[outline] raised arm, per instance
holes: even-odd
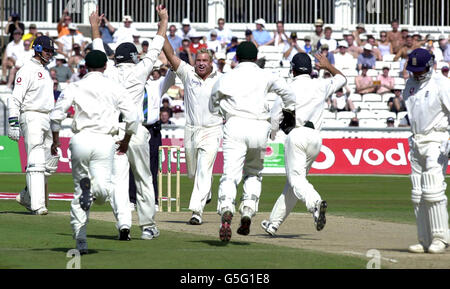
[[[163,47],[163,51],[167,59],[170,63],[173,68],[174,71],[177,71],[179,66],[181,62],[181,59],[177,56],[175,54],[173,48],[170,43],[166,35],[164,37],[165,39]]]

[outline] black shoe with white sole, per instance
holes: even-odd
[[[82,193],[79,199],[80,206],[84,211],[88,211],[93,201],[93,196],[91,193],[91,183],[89,178],[84,178],[80,180],[80,187],[82,191]]]
[[[130,229],[128,228],[123,228],[119,230],[119,240],[124,241],[129,241],[131,240],[130,233]]]
[[[248,235],[250,231],[251,219],[249,216],[244,216],[241,218],[241,222],[239,227],[237,231],[238,234],[243,235]]]
[[[317,208],[319,212],[318,211],[318,216],[319,217],[315,218],[315,224],[317,231],[321,231],[324,227],[326,223],[326,217],[325,215],[327,207],[327,202],[325,201],[321,201],[318,208]]]

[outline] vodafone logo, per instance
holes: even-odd
[[[22,78],[20,77],[18,77],[16,81],[19,85],[22,81]]]
[[[38,75],[39,79],[43,79],[43,74],[40,72],[38,72]]]
[[[265,156],[268,157],[273,155],[273,151],[272,147],[268,146],[266,148]]]

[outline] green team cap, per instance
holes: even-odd
[[[251,42],[247,41],[244,41],[238,45],[236,52],[236,55],[239,60],[252,60],[257,58],[258,50],[255,45]]]
[[[107,58],[105,53],[99,50],[92,50],[92,51],[88,53],[85,59],[86,65],[87,67],[94,68],[100,68],[104,67],[105,63],[107,62]]]

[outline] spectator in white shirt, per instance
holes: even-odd
[[[288,43],[289,45],[288,37],[286,34],[284,27],[284,22],[282,21],[277,21],[276,24],[276,30],[274,33],[273,41],[273,45],[277,47],[285,47]]]
[[[140,35],[138,31],[133,27],[131,26],[133,21],[132,17],[127,15],[125,16],[124,16],[122,21],[124,25],[124,26],[118,28],[114,34],[113,37],[113,41],[116,47],[125,42],[133,42],[133,35]]]
[[[7,45],[6,49],[6,53],[4,53],[2,64],[2,77],[5,81],[8,70],[9,70],[15,66],[15,62],[17,61],[17,56],[22,54],[24,50],[23,44],[22,37],[23,32],[21,30],[17,29],[13,32],[13,41],[12,41]]]
[[[74,44],[78,44],[81,48],[83,51],[87,43],[86,39],[84,37],[81,33],[77,33],[77,27],[75,24],[71,23],[68,26],[69,32],[70,33],[61,37],[56,40],[56,44],[58,45],[58,53],[63,54],[68,59],[71,55],[72,57],[73,46]]]
[[[213,53],[222,52],[223,50],[220,42],[217,38],[217,32],[216,30],[212,30],[210,33],[210,37],[209,40],[207,40],[206,44],[208,49],[209,49],[215,52]]]
[[[222,49],[225,49],[228,43],[229,44],[230,43],[233,36],[232,30],[228,28],[225,27],[225,22],[224,18],[219,18],[218,21],[218,28],[216,29],[217,33],[217,40],[221,41]]]
[[[337,41],[331,37],[332,33],[332,28],[328,26],[329,27],[325,27],[324,32],[324,38],[320,39],[318,43],[318,50],[322,45],[327,44],[329,48],[330,53],[331,52],[334,52],[337,48]]]
[[[16,72],[23,66],[25,62],[30,60],[33,55],[34,57],[34,50],[30,49],[31,47],[31,40],[26,40],[22,42],[24,43],[23,44],[24,49],[21,53],[19,49],[15,54],[16,60],[13,67],[11,68],[10,73],[8,80],[7,87],[8,89],[12,89],[12,86],[15,79]]]
[[[192,29],[190,21],[188,18],[184,18],[181,24],[182,24],[182,28],[178,30],[176,35],[180,37],[181,39],[190,38],[191,36],[191,35],[195,34],[196,31],[193,27]]]
[[[338,43],[338,52],[334,55],[335,63],[335,67],[339,70],[341,71],[347,69],[355,69],[355,64],[353,56],[351,54],[347,52],[348,46],[347,42],[344,40]]]

